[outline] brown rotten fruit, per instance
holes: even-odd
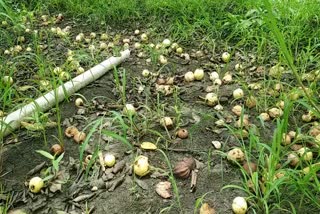
[[[87,135],[83,132],[77,132],[74,136],[74,141],[79,144],[83,142],[85,140],[86,136]]]
[[[256,164],[252,162],[245,162],[243,165],[243,169],[245,170],[248,175],[250,175],[255,172],[257,171],[257,164]]]
[[[64,150],[63,146],[62,146],[59,144],[56,144],[52,145],[52,146],[50,150],[53,155],[57,155],[58,156],[64,152]]]
[[[185,129],[179,129],[176,134],[179,138],[184,139],[188,138],[188,131]]]
[[[65,135],[70,138],[74,136],[79,132],[77,128],[73,126],[68,127],[65,131]]]
[[[192,170],[195,169],[196,165],[195,159],[191,157],[189,158],[185,158],[181,161],[177,163],[173,171],[175,176],[179,177],[180,178],[188,178],[191,173]]]

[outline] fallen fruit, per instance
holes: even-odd
[[[164,39],[162,43],[163,46],[165,47],[169,47],[171,45],[171,41],[168,39]]]
[[[238,197],[234,198],[234,199],[232,203],[232,209],[235,214],[245,214],[247,211],[247,203],[245,199],[246,198],[241,197]]]
[[[277,118],[283,115],[283,111],[279,108],[272,108],[268,110],[268,115],[269,113],[270,117],[275,118]]]
[[[131,115],[131,116],[135,114],[136,112],[136,110],[134,106],[132,105],[134,104],[126,104],[123,110],[124,114],[127,115]]]
[[[171,118],[169,117],[165,117],[160,119],[160,124],[164,127],[168,129],[171,129],[173,126],[173,122]]]
[[[149,173],[150,169],[149,169],[150,167],[148,161],[148,157],[141,155],[137,157],[134,162],[133,170],[135,174],[141,177],[147,175]]]
[[[232,110],[233,113],[238,116],[241,116],[242,112],[242,106],[238,105],[237,105],[233,107]]]
[[[147,77],[150,75],[150,71],[146,69],[145,68],[142,72],[142,76]]]
[[[218,101],[218,96],[214,93],[210,92],[212,93],[208,93],[205,98],[205,100],[208,106],[214,106]]]
[[[221,59],[222,57],[222,61],[226,63],[230,61],[231,55],[227,52],[225,52],[223,53]]]
[[[297,154],[293,153],[289,153],[288,156],[287,160],[288,160],[290,165],[294,167],[297,166],[300,161],[300,160]]]
[[[183,49],[180,47],[179,46],[176,50],[176,53],[180,54],[183,53]]]
[[[171,190],[171,183],[167,181],[163,181],[165,182],[159,182],[156,186],[156,190],[157,194],[161,196],[162,198],[166,199],[172,197]]]
[[[150,142],[144,142],[139,146],[143,149],[148,150],[156,150],[157,148],[158,147],[154,144]]]
[[[191,82],[194,81],[195,77],[193,72],[189,71],[190,72],[185,73],[184,78],[187,82]]]
[[[211,142],[213,146],[217,149],[221,149],[222,145],[223,144],[219,141],[213,141]]]
[[[245,103],[248,108],[252,108],[256,106],[257,102],[257,99],[253,96],[249,96],[246,100],[246,102]]]
[[[245,162],[243,165],[243,169],[245,170],[248,175],[252,175],[252,173],[257,171],[257,164],[252,162]]]
[[[85,105],[84,104],[84,102],[82,98],[77,98],[75,101],[75,106],[78,107]]]
[[[227,72],[224,76],[222,80],[223,82],[227,84],[232,82],[233,78],[232,79],[232,74],[231,74]]]
[[[33,177],[29,182],[29,189],[31,192],[36,193],[40,192],[40,191],[44,186],[44,182],[42,178],[38,177]]]
[[[194,79],[198,80],[202,80],[204,77],[204,70],[202,69],[196,69],[194,72]]]
[[[240,148],[235,148],[231,150],[227,153],[227,158],[229,161],[242,162],[244,160],[245,156],[243,152]]]
[[[73,138],[75,142],[79,144],[83,142],[85,140],[86,136],[87,135],[83,132],[77,132],[74,136],[74,138]]]
[[[184,139],[188,138],[188,131],[185,129],[179,129],[176,134],[177,134],[178,137],[182,139]]]
[[[148,39],[148,37],[146,33],[143,33],[143,35],[142,33],[140,37],[142,41],[146,42]]]
[[[159,59],[160,64],[167,64],[168,61],[167,58],[162,55],[161,56],[160,54]]]
[[[311,161],[313,159],[313,155],[312,151],[311,151],[307,148],[305,147],[303,147],[297,151],[298,155],[304,160],[307,161]]]
[[[235,70],[237,71],[241,71],[243,68],[242,64],[238,63],[235,65]]]
[[[236,100],[237,99],[243,98],[244,94],[243,90],[240,88],[238,88],[234,90],[233,92],[233,96]]]
[[[59,144],[56,144],[52,145],[52,146],[50,150],[52,154],[58,156],[64,152],[64,150],[63,146],[62,146]]]
[[[59,67],[55,67],[53,71],[54,74],[56,75],[60,75],[61,72],[62,74],[62,69]]]
[[[196,165],[195,159],[191,157],[189,158],[185,158],[181,161],[177,163],[173,170],[174,175],[180,178],[188,178],[190,175],[192,170],[195,169]]]
[[[59,78],[63,81],[65,81],[71,79],[71,77],[69,73],[67,72],[62,71],[59,75]]]
[[[65,135],[70,138],[72,137],[79,132],[77,128],[73,126],[68,127],[65,131]]]
[[[217,72],[214,72],[210,73],[210,78],[209,76],[210,80],[215,81],[217,79],[219,79],[219,74]]]
[[[270,119],[270,118],[269,114],[264,112],[265,113],[261,113],[259,116],[259,118],[263,121],[269,121]]]
[[[3,76],[2,81],[5,85],[12,85],[13,83],[13,78],[10,76]]]
[[[107,153],[106,155],[105,153],[104,160],[104,165],[108,167],[110,167],[114,166],[114,165],[116,161],[116,159],[114,155],[109,153]]]
[[[87,155],[85,158],[84,163],[84,167],[86,167],[89,163],[92,158],[92,155]]]
[[[281,144],[285,146],[291,144],[291,136],[289,134],[283,133],[283,138]]]
[[[216,213],[214,208],[210,207],[208,203],[203,203],[199,211],[199,214],[214,214]]]
[[[272,77],[277,78],[281,76],[284,71],[284,67],[283,67],[279,65],[274,65],[276,66],[271,67],[269,71],[269,75]]]

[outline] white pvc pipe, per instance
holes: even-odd
[[[130,56],[130,50],[126,50],[122,52],[120,57],[111,57],[76,77],[55,89],[38,98],[32,102],[17,110],[11,113],[5,117],[0,122],[0,136],[4,137],[19,127],[21,122],[24,118],[32,115],[36,111],[46,111],[53,107],[57,103],[55,102],[60,102],[65,99],[66,96],[69,96],[102,76],[109,70],[113,68]]]

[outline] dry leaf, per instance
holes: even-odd
[[[52,183],[49,189],[50,189],[50,191],[54,193],[58,191],[61,191],[62,185],[59,183]]]
[[[171,183],[167,181],[163,181],[165,182],[159,182],[156,186],[156,190],[157,194],[159,194],[162,198],[166,199],[171,197],[172,196],[171,193]]]

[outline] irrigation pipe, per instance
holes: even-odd
[[[65,97],[69,96],[86,86],[90,83],[96,80],[105,74],[109,70],[113,68],[122,62],[130,56],[130,50],[126,50],[122,52],[120,57],[111,57],[81,74],[69,81],[55,89],[54,89],[30,103],[4,117],[0,123],[0,136],[4,137],[12,132],[16,129],[20,127],[21,121],[26,117],[31,116],[34,112],[39,111],[46,111],[53,107],[57,103],[55,102],[60,102],[65,99]]]

